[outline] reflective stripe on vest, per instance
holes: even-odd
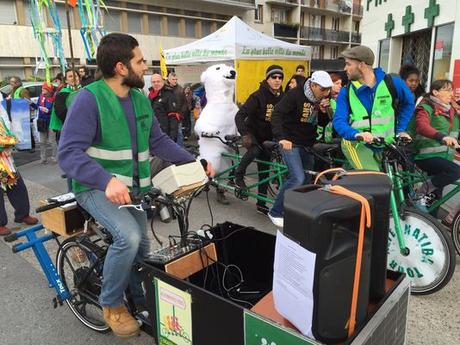
[[[93,147],[89,147],[86,151],[86,152],[90,157],[99,159],[110,160],[132,160],[133,158],[132,154],[132,150],[122,150],[114,151]]]
[[[393,99],[384,79],[377,86],[372,107],[372,111],[370,115],[359,99],[353,86],[354,85],[360,86],[353,81],[353,85],[349,85],[348,95],[351,112],[350,117],[350,126],[360,131],[368,131],[377,137],[382,137],[389,141],[394,140],[395,130],[395,112],[393,108]]]

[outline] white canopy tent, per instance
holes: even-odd
[[[307,74],[309,70],[309,62],[311,58],[311,47],[299,45],[282,41],[266,35],[253,29],[235,16],[215,32],[199,40],[180,47],[164,50],[164,55],[167,65],[184,66],[210,64],[224,61],[232,63],[237,71],[236,94],[237,103],[243,103],[251,93],[259,87],[260,80],[264,78],[266,69],[269,65],[276,64],[282,66],[286,74],[285,85],[289,76],[295,73],[296,66],[300,64],[305,65]]]
[[[311,56],[311,48],[309,47],[285,42],[266,35],[253,29],[237,17],[235,15],[223,26],[215,32],[197,41],[175,48],[164,50],[165,59],[167,64],[176,65],[235,60],[239,59],[250,60],[273,59],[305,61],[310,60]]]

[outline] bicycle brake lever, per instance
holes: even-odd
[[[133,208],[139,211],[144,211],[144,210],[141,204],[133,205],[135,204],[130,204],[126,205],[121,205],[117,208],[119,209],[126,208]]]

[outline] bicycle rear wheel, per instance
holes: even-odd
[[[70,309],[79,320],[87,327],[98,332],[108,332],[110,329],[106,324],[103,318],[102,309],[98,302],[98,297],[100,293],[103,261],[97,259],[98,257],[90,248],[79,242],[74,238],[69,238],[62,243],[56,257],[56,266],[61,277],[63,286],[69,290],[71,298],[65,301]]]
[[[460,211],[455,217],[452,223],[451,233],[452,235],[453,243],[458,254],[459,256],[460,254]]]
[[[390,231],[388,247],[388,269],[405,273],[411,281],[411,292],[414,294],[431,294],[443,288],[450,280],[455,270],[455,251],[448,235],[441,224],[434,218],[418,210],[409,207],[403,209],[401,217],[401,227],[408,251],[408,253],[402,254],[399,245],[395,230],[393,217],[390,218]]]

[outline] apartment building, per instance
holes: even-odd
[[[160,47],[166,49],[186,44],[205,36],[215,31],[228,21],[234,14],[251,24],[253,20],[256,0],[141,0],[129,1],[105,0],[108,11],[104,13],[101,22],[108,32],[123,32],[131,34],[137,38],[150,67],[155,70],[159,65]],[[33,32],[29,16],[29,0],[0,0],[0,80],[12,75],[17,75],[21,77],[29,77],[36,73],[43,77],[44,73],[43,69],[36,69],[36,62],[40,55],[39,48],[33,37]],[[75,65],[93,64],[95,62],[87,59],[79,31],[80,23],[77,8],[70,8],[70,23],[73,41]],[[65,54],[70,62],[70,51],[68,41],[65,1],[55,1],[61,21]],[[53,58],[55,74],[58,70],[58,61]],[[49,51],[53,57],[53,48],[49,46]],[[50,25],[50,18],[47,18]]]
[[[348,46],[359,45],[361,41],[360,23],[363,13],[363,7],[360,0],[256,0],[256,9],[254,17],[254,27],[258,30],[283,40],[312,47],[312,69],[336,69],[341,65],[336,62],[338,54]]]

